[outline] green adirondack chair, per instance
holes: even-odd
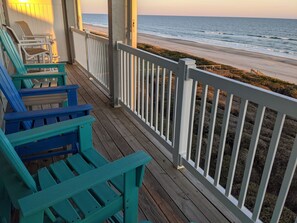
[[[16,71],[16,75],[26,75],[30,69],[45,69],[54,68],[58,69],[58,72],[43,72],[36,76],[36,79],[48,78],[49,79],[51,74],[55,74],[56,76],[58,75],[62,77],[62,81],[59,82],[58,85],[66,85],[66,77],[67,75],[65,71],[65,64],[63,63],[40,64],[24,64],[16,48],[12,39],[9,35],[6,30],[2,29],[0,29],[0,41],[3,49],[7,54],[9,58],[14,66]],[[32,81],[27,79],[23,79],[21,83],[23,84],[16,86],[18,89],[23,88],[43,87],[44,82],[37,82],[33,83]],[[51,82],[49,81],[48,81],[45,86],[47,87],[51,86]]]
[[[138,190],[141,185],[144,174],[145,166],[151,159],[148,155],[141,151],[110,163],[94,149],[92,145],[92,123],[94,119],[91,115],[80,118],[30,130],[5,136],[0,129],[0,222],[5,223],[12,222],[11,210],[19,210],[19,218],[17,222],[26,223],[57,222],[83,222],[87,223],[96,222],[117,222],[134,223],[138,221]],[[75,130],[79,130],[80,146],[80,151],[78,154],[71,156],[66,160],[62,160],[54,163],[47,167],[42,168],[37,171],[36,175],[32,177],[16,153],[13,147],[26,143],[36,141],[59,134],[65,134]]]

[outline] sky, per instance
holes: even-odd
[[[238,17],[283,18],[290,18],[297,19],[297,0],[138,0],[138,13],[141,15],[166,15],[209,16]],[[94,13],[107,14],[107,0],[81,0],[82,8],[82,13]]]

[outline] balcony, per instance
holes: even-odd
[[[203,194],[204,198],[210,201],[225,217],[217,220],[206,217],[211,223],[226,220],[235,221],[233,215],[245,222],[261,222],[264,217],[264,222],[288,222],[286,209],[282,213],[288,193],[292,193],[296,180],[296,127],[296,118],[297,100],[236,81],[219,76],[209,72],[196,69],[194,61],[186,59],[175,62],[129,46],[118,42],[116,49],[116,61],[119,74],[119,104],[121,108],[114,112],[124,113],[143,133],[143,137],[148,138],[157,148],[148,151],[158,163],[160,153],[167,155],[175,167],[184,167],[178,171],[171,168],[170,179],[182,190],[188,188],[184,183],[190,181]],[[83,46],[84,49],[75,47],[75,52],[79,52],[79,57],[75,57],[76,62],[88,72],[90,80],[98,85],[105,92],[110,92],[108,84],[109,77],[107,62],[107,41],[102,37],[72,29],[74,42],[74,46]],[[192,204],[200,204],[198,209],[211,207],[200,200],[192,200],[193,191],[182,191],[183,199],[187,199],[186,210],[181,209],[182,213],[187,216],[187,220],[207,222],[207,220],[196,216],[192,218],[187,214]],[[124,128],[124,137],[126,141],[140,140],[135,129],[126,136],[126,129],[130,124],[122,124]],[[171,198],[178,203],[179,195],[170,194],[173,187],[170,182],[170,189],[162,186]],[[274,195],[269,186],[276,179],[278,191]],[[162,179],[158,179],[158,183],[169,182],[166,175]],[[125,119],[115,117],[115,125]],[[269,200],[273,203],[270,207],[273,211],[267,211]],[[283,170],[279,171],[278,165],[284,165]],[[211,212],[200,209],[203,214]],[[174,175],[184,174],[183,178]],[[287,153],[285,161],[281,158]],[[277,179],[273,175],[278,175],[281,179]],[[200,189],[198,185],[204,185]],[[212,217],[217,215],[212,213]],[[272,200],[268,199],[274,196]]]
[[[114,160],[143,148],[153,159],[146,171],[144,183],[140,193],[139,219],[147,219],[154,222],[297,222],[294,195],[296,189],[297,141],[297,100],[197,69],[194,61],[186,59],[176,62],[132,47],[119,41],[112,47],[108,39],[72,27],[69,33],[74,65],[67,65],[68,78],[70,83],[79,85],[79,102],[94,105],[93,115],[96,119],[93,129],[93,143],[108,160]],[[274,185],[277,190],[272,190],[270,185]]]
[[[148,219],[154,222],[188,222],[192,221],[197,222],[236,222],[235,217],[224,207],[225,213],[223,213],[215,206],[223,207],[206,188],[204,188],[186,169],[176,170],[172,165],[172,156],[162,144],[151,134],[123,107],[115,109],[111,107],[109,98],[98,88],[98,84],[88,78],[88,74],[80,66],[74,65],[68,65],[67,68],[68,77],[71,83],[80,85],[79,94],[79,101],[82,103],[89,103],[94,106],[94,110],[92,114],[97,119],[93,126],[93,138],[95,147],[99,149],[102,154],[110,160],[114,160],[132,153],[139,150],[144,150],[153,157],[153,161],[149,164],[145,174],[144,184],[140,192],[139,219]],[[216,206],[212,203],[215,202]]]

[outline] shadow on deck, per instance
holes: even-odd
[[[139,217],[141,220],[148,219],[155,223],[171,223],[188,222],[192,221],[205,223],[210,222],[233,222],[238,221],[226,209],[223,205],[218,202],[199,182],[192,177],[188,171],[183,169],[177,170],[172,166],[171,157],[164,147],[151,135],[133,118],[122,108],[112,108],[109,104],[109,100],[78,66],[74,65],[67,65],[68,79],[70,83],[79,85],[79,103],[88,103],[93,105],[94,109],[92,114],[97,120],[93,126],[93,142],[96,148],[106,157],[110,160],[114,160],[138,150],[145,150],[153,159],[146,170],[143,186],[140,191],[139,212]]]

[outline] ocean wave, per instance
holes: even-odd
[[[261,38],[269,39],[278,40],[286,40],[293,41],[297,41],[297,39],[285,37],[274,36],[270,36],[260,35],[247,34],[247,36]]]
[[[231,33],[216,31],[203,31],[203,33],[215,35],[224,35],[233,36],[236,34]],[[202,32],[201,30],[200,32]]]
[[[247,36],[253,37],[257,37],[260,38],[264,36],[259,35],[247,34]]]
[[[203,30],[192,30],[193,33],[205,33],[207,31]]]
[[[268,37],[265,36],[264,38],[272,39],[279,40],[288,40],[289,38],[280,37],[272,36],[266,36]]]

